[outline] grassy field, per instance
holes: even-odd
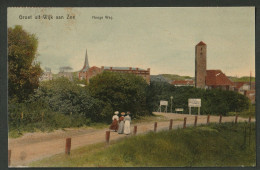
[[[229,116],[233,116],[238,115],[239,117],[248,118],[250,116],[253,118],[255,118],[255,113],[256,113],[255,109],[255,105],[249,105],[249,109],[241,112],[230,112],[226,115]]]
[[[164,131],[156,133],[151,132],[145,135],[131,136],[114,142],[107,147],[102,143],[97,144],[80,148],[72,151],[70,156],[63,154],[59,154],[55,156],[32,163],[28,166],[41,167],[112,167],[191,167],[216,166],[220,167],[227,166],[256,166],[255,128],[255,124],[241,123],[236,124],[230,123],[224,123],[222,124],[211,124],[207,126],[201,126],[194,128],[178,129],[170,131]]]
[[[179,80],[192,79],[192,77],[188,76],[182,76],[174,74],[162,74],[163,77],[169,80]]]
[[[229,79],[234,82],[250,82],[250,76],[236,77],[234,77],[230,76]],[[255,82],[255,77],[251,77],[251,81],[254,82]]]

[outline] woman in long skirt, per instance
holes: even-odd
[[[122,111],[121,116],[119,119],[119,123],[118,134],[123,134],[124,132],[124,117],[125,113],[123,112]]]
[[[114,116],[112,118],[112,122],[113,120],[112,124],[111,124],[109,129],[112,130],[114,130],[116,132],[118,129],[118,125],[119,117],[118,116],[119,112],[117,111],[116,111]]]
[[[130,112],[127,112],[127,116],[125,116],[124,121],[125,119],[124,130],[124,134],[128,134],[127,135],[131,133],[130,127],[131,117],[129,116],[130,114]]]

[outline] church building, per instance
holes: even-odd
[[[83,67],[79,72],[79,79],[81,80],[86,79],[88,83],[90,79],[98,74],[102,73],[104,71],[114,72],[127,73],[134,74],[140,76],[144,78],[149,85],[150,83],[150,68],[147,69],[147,70],[135,67],[119,67],[103,66],[100,68],[95,66],[91,67],[89,66],[88,59],[87,51],[86,50],[84,66]]]

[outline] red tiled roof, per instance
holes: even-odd
[[[90,67],[88,71],[90,72],[94,70],[101,69],[95,66],[92,66],[91,69]]]
[[[225,86],[227,85],[232,86],[234,85],[233,82],[228,79],[224,73],[220,70],[206,70],[207,75],[206,76],[206,85],[209,86]]]
[[[195,46],[206,45],[206,44],[202,41],[201,41]]]
[[[193,85],[194,83],[194,81],[192,80],[175,80],[170,84],[175,85]]]
[[[234,82],[235,86],[235,88],[239,89],[240,88],[245,84],[249,83],[247,82]]]
[[[245,84],[250,85],[250,82],[234,82],[235,88],[239,89],[240,88]],[[252,90],[255,89],[255,82],[251,82],[251,88]]]

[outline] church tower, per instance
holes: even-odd
[[[89,66],[88,57],[87,53],[87,49],[86,48],[85,60],[83,68],[79,71],[79,78],[80,80],[85,79],[86,79],[87,75],[87,71],[88,71],[90,67]]]
[[[206,69],[206,61],[207,53],[206,55],[207,49],[207,45],[202,41],[195,46],[195,87],[198,88],[205,88]]]
[[[86,50],[85,59],[84,65],[82,70],[86,71],[90,68],[89,65],[87,52],[87,48]]]

